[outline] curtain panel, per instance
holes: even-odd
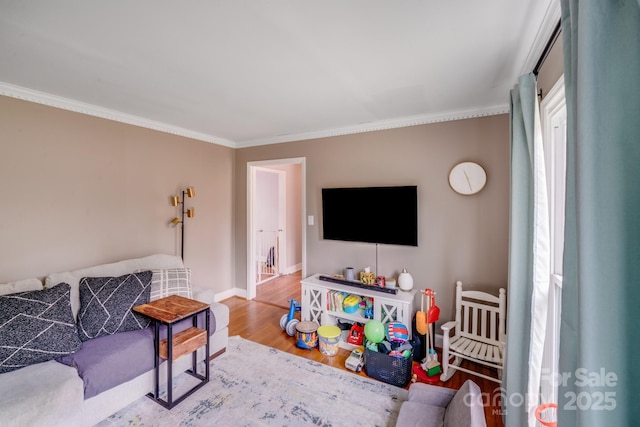
[[[521,77],[511,93],[511,185],[508,306],[507,323],[507,345],[504,378],[503,406],[505,410],[504,424],[535,427],[534,411],[539,403],[539,392],[543,350],[546,332],[547,307],[550,272],[549,218],[546,179],[536,80],[535,76],[531,73]]]
[[[640,369],[635,361],[640,353],[640,4],[637,0],[597,1],[561,0],[563,44],[567,106],[567,183],[560,357],[558,426],[636,426],[640,419],[639,391]]]

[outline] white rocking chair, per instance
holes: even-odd
[[[457,369],[501,384],[505,349],[505,332],[506,324],[505,319],[506,293],[504,289],[500,288],[498,297],[484,292],[462,290],[462,282],[458,281],[456,287],[456,299],[455,320],[447,322],[441,327],[443,331],[443,357],[441,381],[448,381]],[[467,369],[459,366],[463,358],[489,367],[497,369],[497,378]]]

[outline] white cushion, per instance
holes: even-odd
[[[75,369],[52,360],[47,362],[31,365],[18,370],[2,374],[0,381],[0,412],[3,426],[76,426],[80,424],[80,410],[84,397],[84,389],[83,382]]]
[[[156,269],[152,270],[153,274],[151,284],[150,301],[154,301],[158,299],[172,295],[177,295],[188,298],[192,298],[191,270],[188,268],[172,268],[168,269]]]
[[[6,295],[21,292],[31,291],[38,290],[42,290],[43,286],[42,282],[36,278],[31,278],[18,281],[11,282],[4,284],[0,284],[0,295]]]

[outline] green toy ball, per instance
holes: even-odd
[[[365,325],[364,330],[365,336],[367,340],[374,343],[378,343],[382,341],[385,337],[385,328],[383,324],[379,321],[375,320],[369,320]]]

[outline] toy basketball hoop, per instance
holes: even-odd
[[[543,411],[546,411],[544,418],[556,418],[557,404],[553,403],[548,403],[540,405],[536,408],[535,414],[536,420],[542,425],[546,427],[557,427],[557,421],[549,421],[541,419]]]

